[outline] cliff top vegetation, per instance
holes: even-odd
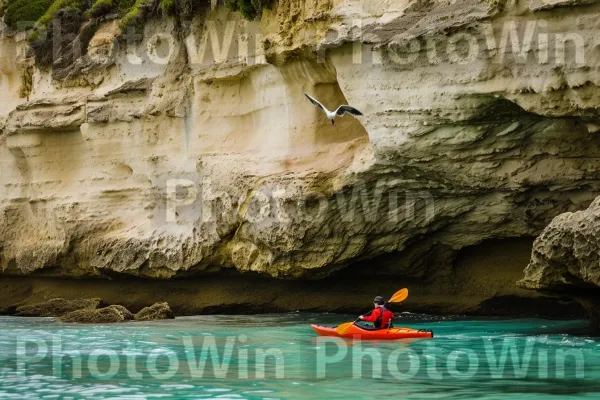
[[[65,13],[79,16],[81,20],[97,19],[109,16],[114,16],[121,19],[123,27],[127,27],[137,25],[154,16],[176,16],[184,19],[191,18],[194,14],[210,5],[211,0],[1,0],[0,15],[4,17],[5,23],[14,30],[27,30],[35,27],[48,28],[54,19]],[[271,1],[267,0],[225,0],[225,6],[234,11],[239,11],[246,19],[254,19],[262,15],[262,10],[270,5]]]

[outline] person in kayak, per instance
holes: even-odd
[[[374,307],[373,311],[366,315],[362,315],[358,317],[361,321],[369,322],[373,323],[375,329],[386,329],[392,327],[391,323],[394,316],[392,312],[385,307],[385,302],[384,298],[380,296],[376,296],[373,301]]]

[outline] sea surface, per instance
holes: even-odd
[[[506,399],[509,395],[519,399],[539,399],[600,398],[600,339],[587,334],[587,321],[554,321],[538,319],[478,319],[459,317],[436,317],[406,313],[401,314],[395,325],[434,330],[434,339],[394,341],[357,341],[317,337],[309,324],[332,326],[354,319],[350,316],[324,314],[287,313],[259,315],[181,317],[174,320],[100,325],[82,325],[62,324],[51,318],[0,317],[0,399],[352,399],[394,398],[413,399]]]

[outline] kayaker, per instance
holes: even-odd
[[[374,306],[374,310],[368,314],[359,316],[360,320],[373,323],[375,329],[386,329],[391,327],[391,322],[394,317],[393,313],[385,307],[385,302],[384,298],[380,296],[376,296],[373,302]]]

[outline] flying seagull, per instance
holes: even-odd
[[[314,98],[309,95],[305,93],[305,96],[315,105],[319,107],[323,110],[327,117],[331,122],[332,125],[335,126],[335,120],[334,122],[335,117],[339,116],[343,116],[346,112],[352,115],[357,116],[362,116],[363,114],[358,110],[353,107],[346,105],[342,105],[338,107],[336,111],[332,112],[330,111]]]

